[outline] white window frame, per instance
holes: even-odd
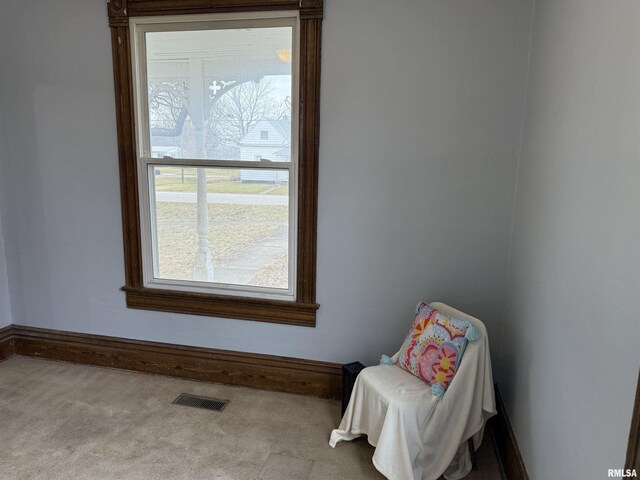
[[[276,11],[168,16],[130,18],[131,55],[133,60],[132,78],[133,84],[138,182],[143,284],[146,288],[288,301],[295,302],[297,281],[299,138],[299,74],[300,20],[298,11]],[[202,30],[209,29],[274,27],[275,26],[292,27],[292,85],[291,162],[275,162],[232,160],[208,160],[165,157],[155,158],[151,156],[146,67],[145,33],[149,32]],[[289,214],[288,289],[281,289],[209,282],[161,279],[155,275],[156,258],[155,219],[155,178],[153,167],[162,165],[189,168],[197,167],[284,170],[289,171]]]

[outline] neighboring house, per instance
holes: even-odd
[[[291,123],[289,119],[276,120],[262,119],[257,122],[239,142],[241,160],[252,161],[269,160],[275,162],[291,162]],[[275,182],[288,180],[288,172],[275,170],[241,170],[241,182]]]
[[[162,158],[166,156],[172,157],[174,158],[178,158],[182,157],[182,151],[180,147],[174,146],[157,146],[153,145],[152,148],[152,158]]]
[[[151,140],[151,156],[155,158],[160,158],[167,156],[178,158],[182,156],[182,136],[172,136],[152,135]]]

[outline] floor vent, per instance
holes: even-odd
[[[229,403],[229,400],[222,400],[213,398],[203,397],[182,393],[171,403],[179,405],[197,408],[215,411],[223,411]]]

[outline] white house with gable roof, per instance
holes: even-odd
[[[238,144],[240,148],[240,160],[257,161],[287,162],[291,161],[291,124],[290,119],[273,120],[269,119],[261,119],[251,128]],[[241,182],[276,182],[288,180],[288,171],[280,170],[252,170],[242,169],[241,174]]]

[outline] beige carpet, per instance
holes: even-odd
[[[0,479],[185,479],[264,480],[383,479],[370,462],[374,450],[363,440],[341,444],[334,450],[327,445],[329,433],[339,422],[339,402],[315,398],[133,373],[124,371],[40,360],[23,357],[13,357],[0,364]],[[171,403],[182,392],[231,400],[224,412],[213,412],[175,405]],[[501,475],[488,437],[479,453],[480,470],[471,474],[468,480],[499,479]]]

